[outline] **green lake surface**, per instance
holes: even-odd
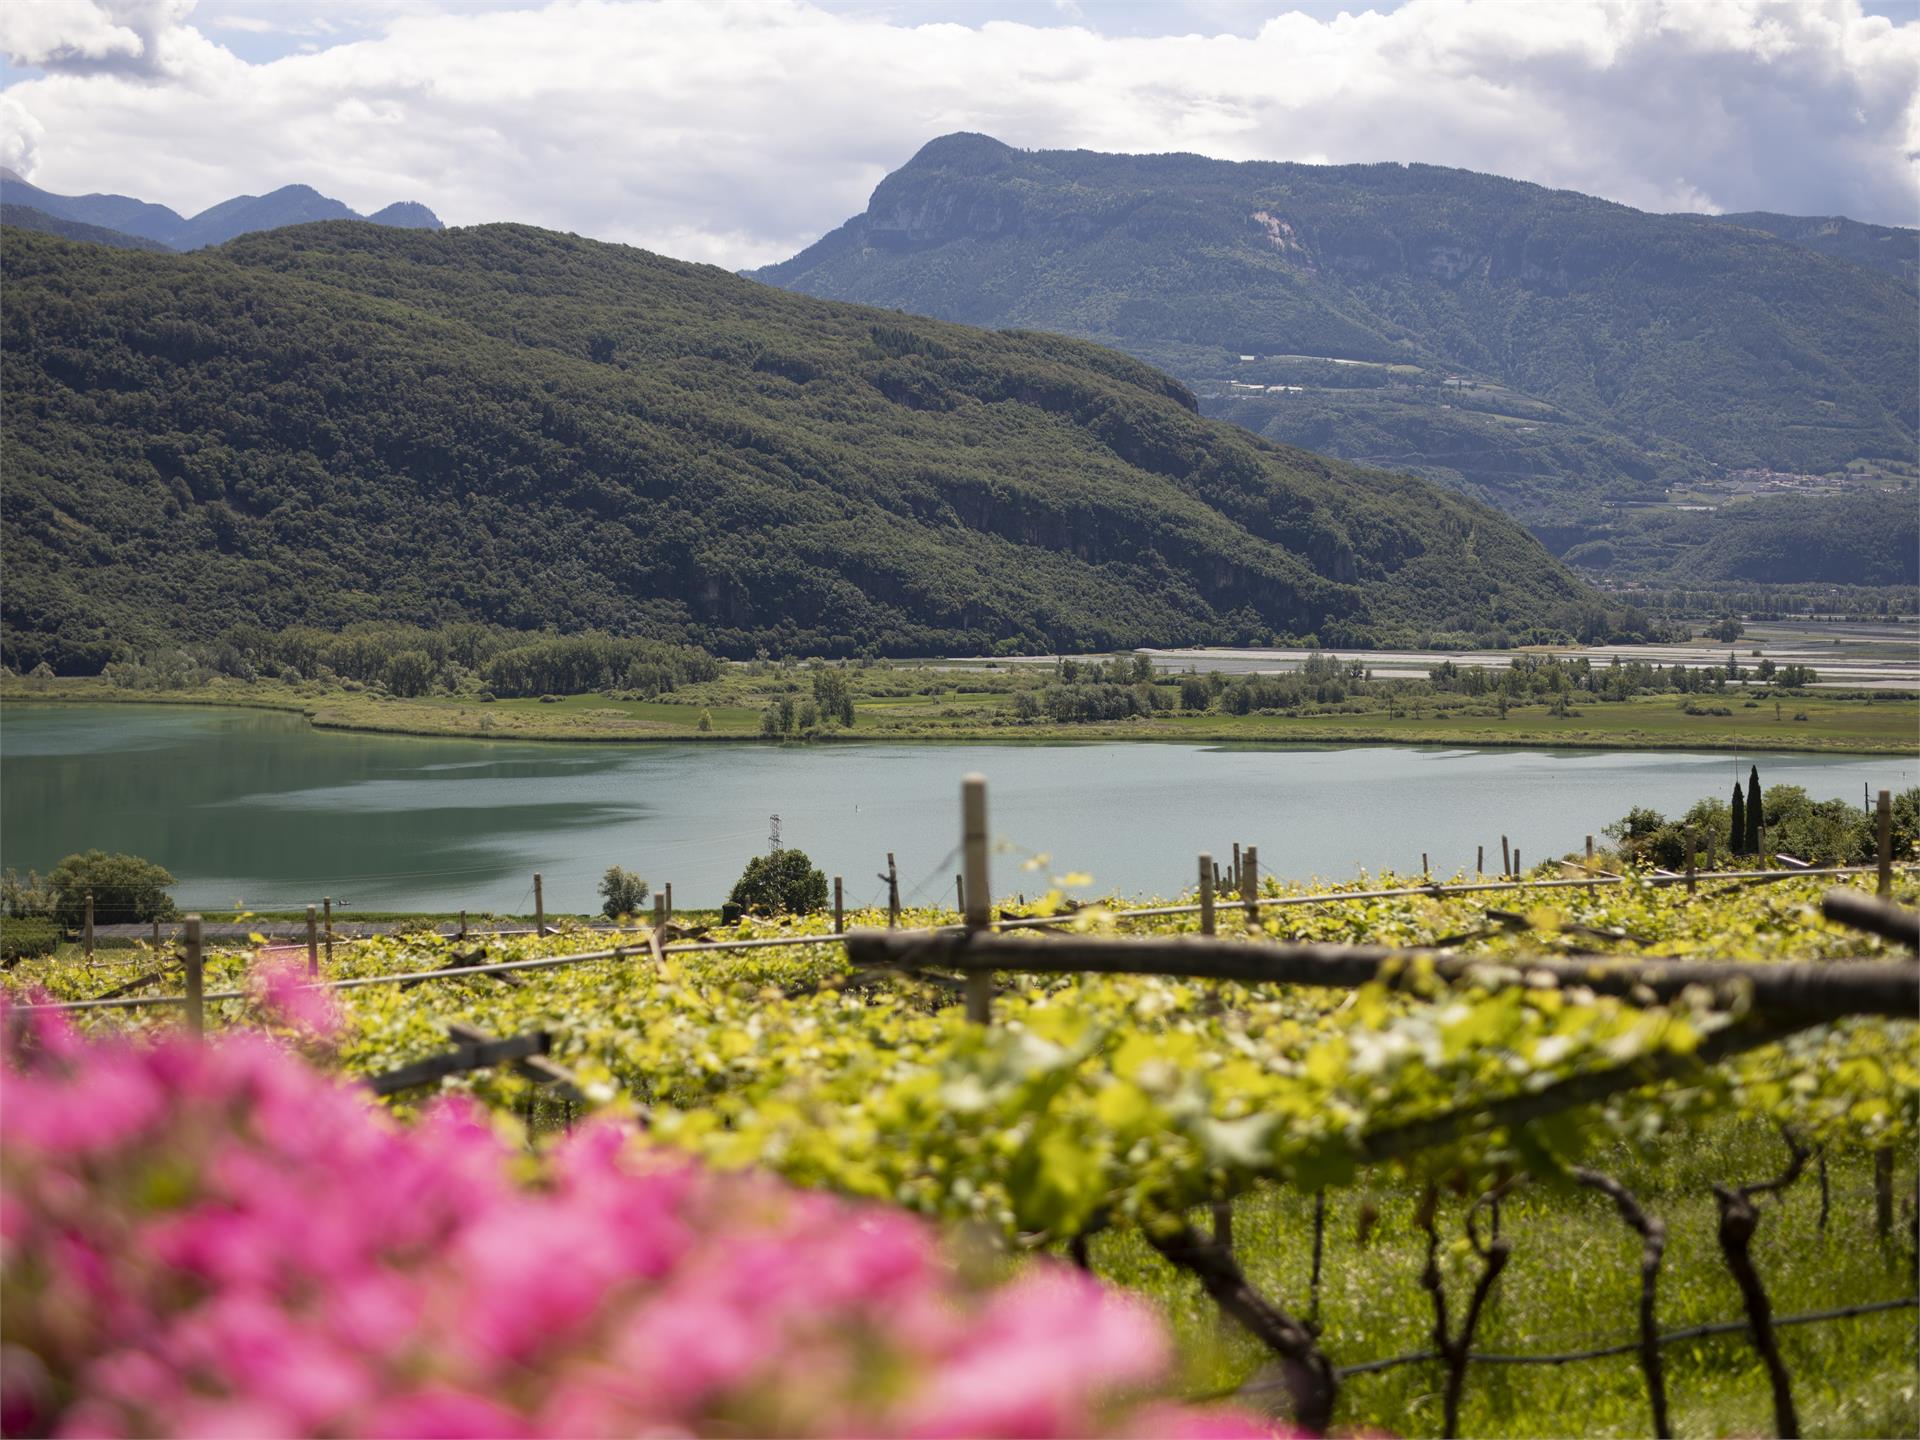
[[[996,892],[1043,892],[1051,873],[1088,872],[1100,893],[1169,895],[1192,883],[1198,851],[1225,858],[1236,841],[1257,844],[1266,874],[1348,880],[1364,869],[1416,870],[1425,851],[1437,874],[1472,867],[1480,844],[1496,868],[1503,832],[1530,861],[1572,851],[1635,804],[1677,813],[1706,794],[1725,796],[1757,758],[1764,784],[1797,783],[1822,800],[1920,783],[1920,758],[1383,746],[1255,747],[1203,744],[550,744],[419,738],[317,730],[289,714],[191,706],[10,704],[0,716],[0,864],[25,872],[87,847],[141,854],[172,870],[183,906],[291,909],[330,895],[344,909],[530,910],[532,875],[541,871],[550,912],[594,910],[598,876],[613,863],[674,886],[676,905],[717,905],[779,815],[781,837],[845,880],[849,905],[883,900],[886,852],[895,851],[908,902],[952,902],[960,777],[976,769],[989,777]]]

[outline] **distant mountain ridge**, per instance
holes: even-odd
[[[117,232],[173,250],[193,250],[251,233],[293,224],[327,220],[361,220],[392,227],[437,230],[445,228],[431,210],[415,201],[398,201],[367,217],[303,184],[288,185],[262,196],[237,196],[187,218],[164,206],[117,194],[59,195],[39,188],[8,169],[0,168],[0,204],[31,209],[59,221]],[[86,238],[101,243],[116,243],[99,237],[68,234],[68,238]],[[24,222],[29,228],[46,229],[29,218]]]
[[[1320,165],[1015,149],[984,135],[936,138],[875,188],[867,209],[789,260],[750,273],[781,287],[988,326],[1043,328],[1122,348],[1189,383],[1205,411],[1290,444],[1451,483],[1535,525],[1575,536],[1621,503],[1662,502],[1670,488],[1746,467],[1825,475],[1859,462],[1896,477],[1911,473],[1920,425],[1912,257],[1920,248],[1916,231],[1790,216],[1664,216],[1500,177],[1423,165]]]
[[[102,226],[59,218],[34,207],[8,201],[0,204],[0,225],[55,235],[67,239],[120,248],[166,252],[172,248],[159,241]]]
[[[1740,212],[1710,216],[1688,215],[1677,218],[1762,231],[1810,251],[1880,271],[1911,284],[1920,276],[1920,230],[1867,223],[1841,216],[1809,217],[1767,212]]]

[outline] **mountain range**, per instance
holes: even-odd
[[[1566,550],[1604,535],[1631,511],[1742,469],[1828,476],[1869,489],[1912,483],[1920,414],[1914,278],[1920,231],[1764,213],[1714,218],[1649,214],[1587,196],[1460,170],[1397,164],[1335,166],[1015,149],[982,134],[937,138],[877,186],[866,210],[789,260],[751,273],[784,288],[982,325],[1047,329],[1116,346],[1176,375],[1194,390],[1204,410],[1280,441],[1440,480],[1503,507]]]
[[[5,207],[4,223],[125,248],[148,248],[134,243],[141,241],[170,250],[191,250],[218,244],[244,234],[312,221],[361,219],[383,226],[439,230],[442,224],[429,208],[412,201],[395,202],[367,217],[305,185],[289,185],[261,196],[237,196],[186,218],[168,207],[117,194],[59,195],[36,187],[13,171],[0,166],[0,205]],[[109,233],[81,233],[69,227],[78,225]]]
[[[1047,333],[999,333],[786,293],[716,269],[516,225],[435,232],[333,222],[253,234],[191,254],[145,253],[8,230],[0,338],[8,482],[2,494],[5,663],[79,672],[174,641],[215,639],[234,626],[477,619],[521,628],[598,626],[705,644],[724,654],[926,654],[1285,640],[1351,644],[1544,639],[1605,626],[1599,600],[1510,519],[1453,490],[1287,448],[1201,414],[1186,386],[1121,353]]]

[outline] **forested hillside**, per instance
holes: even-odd
[[[1688,217],[1700,223],[1737,226],[1760,231],[1824,255],[1882,271],[1911,285],[1920,273],[1920,233],[1911,228],[1876,225],[1838,216],[1812,217],[1765,212],[1740,212],[1711,217]]]
[[[102,226],[61,218],[26,204],[0,202],[0,225],[56,235],[63,238],[120,248],[165,252],[171,248],[163,243],[140,236]]]
[[[1599,538],[1577,544],[1566,552],[1568,562],[1627,580],[1691,583],[1818,584],[1843,576],[1847,583],[1865,586],[1920,586],[1920,520],[1910,492],[1890,499],[1860,494],[1813,501],[1789,496],[1762,498],[1713,513],[1656,506],[1628,511]]]
[[[1611,501],[1660,499],[1669,485],[1732,466],[1825,474],[1862,459],[1910,468],[1916,443],[1916,326],[1909,262],[1914,232],[1771,216],[1738,216],[1738,223],[1646,214],[1607,201],[1470,172],[1417,165],[1326,166],[1013,149],[982,135],[952,135],[933,142],[876,188],[868,209],[793,259],[755,273],[781,286],[981,324],[1043,327],[1119,346],[1189,381],[1206,409],[1279,440],[1446,480],[1542,526],[1589,518]]]
[[[1306,638],[1349,644],[1444,635],[1518,639],[1590,624],[1595,600],[1512,521],[1428,484],[1285,449],[1199,415],[1182,385],[1121,354],[1050,335],[990,333],[789,294],[714,269],[519,226],[412,232],[342,222],[260,234],[188,256],[139,254],[9,231],[4,294],[5,660],[87,672],[117,654],[250,624],[336,626],[363,619],[611,630],[703,644],[724,653],[912,653]]]

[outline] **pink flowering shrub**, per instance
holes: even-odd
[[[1250,1435],[1264,1433],[1241,1415],[1144,1402],[1169,1377],[1169,1345],[1145,1309],[1076,1271],[1042,1262],[997,1287],[965,1279],[942,1259],[933,1231],[917,1219],[646,1151],[613,1123],[590,1124],[536,1163],[499,1137],[482,1110],[447,1103],[408,1129],[264,1037],[239,1035],[211,1045],[95,1043],[17,1013],[8,1016],[0,1187],[0,1431],[8,1435],[387,1436],[839,1435]]]
[[[315,1048],[326,1049],[345,1027],[345,1018],[331,991],[313,988],[307,971],[304,950],[268,947],[257,950],[246,981],[250,1000],[263,1019],[290,1031],[294,1037]]]

